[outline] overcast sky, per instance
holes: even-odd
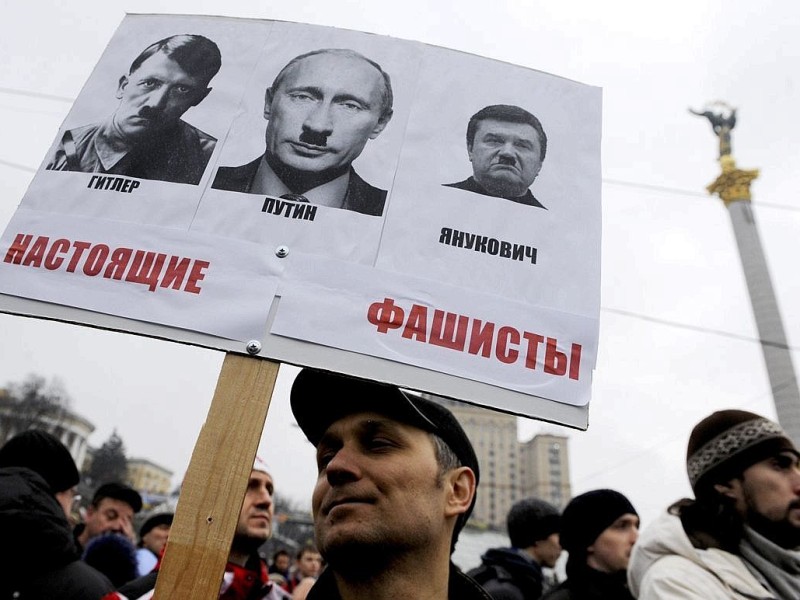
[[[568,434],[574,493],[607,486],[627,493],[647,523],[670,502],[689,493],[683,460],[690,427],[713,410],[735,406],[774,417],[772,400],[728,214],[720,200],[705,196],[704,187],[718,175],[717,142],[707,122],[686,112],[713,100],[724,100],[740,109],[732,143],[739,167],[762,169],[753,187],[755,213],[790,345],[800,339],[800,284],[795,263],[800,244],[800,206],[797,201],[800,128],[799,119],[800,4],[780,1],[642,2],[421,1],[355,3],[342,0],[188,1],[57,2],[49,0],[9,6],[0,25],[0,225],[9,220],[75,98],[124,14],[158,12],[225,15],[298,21],[361,30],[434,44],[523,65],[603,88],[603,239],[600,344],[587,433],[520,419],[521,440],[543,431]],[[131,456],[149,458],[175,471],[174,483],[182,476],[212,396],[222,357],[220,353],[127,335],[1,314],[0,385],[23,380],[29,372],[60,380],[73,398],[73,408],[97,426],[89,442],[98,446],[117,428]],[[296,370],[283,367],[259,451],[273,467],[278,491],[307,506],[315,476],[312,449],[294,424],[288,406],[288,389]]]

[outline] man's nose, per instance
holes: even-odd
[[[501,145],[498,151],[499,155],[501,156],[515,158],[517,154],[513,143],[508,142]]]
[[[304,128],[319,133],[326,135],[330,135],[333,130],[333,121],[332,108],[330,104],[325,102],[317,102],[309,112],[303,124]]]
[[[154,109],[162,109],[166,108],[169,97],[169,88],[166,86],[162,86],[153,90],[147,94],[145,101],[145,105]]]
[[[338,450],[325,467],[327,480],[332,485],[342,484],[359,479],[361,476],[361,472],[358,460],[358,453],[352,449],[345,446]]]

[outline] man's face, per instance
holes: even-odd
[[[321,568],[322,561],[321,556],[318,552],[308,551],[304,551],[300,558],[297,561],[297,567],[302,577],[317,577]]]
[[[542,165],[540,140],[535,129],[530,124],[516,123],[487,119],[478,122],[472,146],[468,150],[469,158],[472,163],[474,179],[493,196],[512,198],[523,195],[537,176]]]
[[[560,537],[558,533],[554,533],[544,539],[537,541],[534,545],[534,553],[537,560],[541,566],[550,568],[554,567],[562,551],[560,543]]]
[[[596,570],[607,573],[614,573],[627,570],[632,549],[638,538],[639,517],[631,513],[626,513],[620,517],[600,534],[587,550],[587,564]]]
[[[107,533],[118,533],[133,538],[133,529],[132,522],[134,514],[133,508],[124,501],[112,498],[102,498],[97,507],[91,506],[87,509],[86,526],[85,530],[88,539]]]
[[[142,542],[143,546],[153,552],[157,556],[159,556],[167,541],[171,527],[170,525],[162,524],[153,528],[146,534],[142,538]]]
[[[250,476],[247,489],[236,530],[236,537],[255,542],[259,545],[268,539],[271,535],[274,512],[273,496],[274,488],[272,477],[265,472],[253,470]]]
[[[444,544],[449,551],[453,524],[447,525],[447,511],[448,486],[441,479],[431,436],[425,432],[376,413],[364,412],[347,416],[333,423],[327,430],[317,447],[318,480],[312,496],[312,506],[317,544],[323,556],[332,564],[346,565],[352,558],[351,550],[361,555],[374,556],[376,551],[387,556]]]
[[[377,137],[388,122],[390,116],[381,117],[384,81],[378,70],[370,64],[358,58],[326,54],[309,56],[292,67],[276,90],[268,91],[264,115],[269,122],[266,131],[266,147],[268,156],[276,158],[283,165],[301,172],[320,173],[346,169],[361,153],[368,140]]]
[[[120,79],[116,97],[120,99],[120,103],[112,118],[118,130],[126,139],[135,141],[145,136],[156,134],[175,125],[181,116],[191,107],[199,103],[210,91],[205,80],[188,74],[177,63],[162,52],[157,52],[142,63],[136,71]]]
[[[785,541],[790,547],[800,545],[800,469],[797,456],[791,452],[783,452],[772,457],[754,464],[743,471],[742,478],[731,480],[731,494],[735,499],[735,507],[749,525],[774,541]]]
[[[291,560],[289,554],[280,554],[275,559],[275,569],[282,573],[287,571],[289,568]]]

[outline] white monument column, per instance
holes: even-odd
[[[731,153],[731,142],[730,135],[736,120],[736,110],[723,103],[718,102],[711,105],[702,113],[691,111],[695,114],[708,118],[715,134],[719,137],[721,174],[707,189],[712,194],[717,194],[728,208],[751,301],[779,423],[798,447],[800,447],[800,393],[782,321],[751,205],[750,182],[758,176],[758,170],[738,170]]]

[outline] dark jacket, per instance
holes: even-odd
[[[374,216],[382,216],[387,195],[387,191],[375,187],[367,183],[351,167],[348,187],[343,207],[344,209]],[[263,155],[244,165],[233,167],[220,167],[216,174],[211,187],[216,189],[246,193],[250,193],[256,173],[263,157]]]
[[[458,569],[455,565],[451,563],[448,593],[448,600],[492,600],[477,583]],[[307,600],[342,600],[335,582],[335,578],[330,568],[326,568],[320,575],[316,582],[307,595]]]
[[[542,600],[634,600],[628,588],[625,571],[612,574],[599,572],[587,566],[576,573],[570,575],[566,581],[544,596]]]
[[[111,582],[101,574],[79,559],[79,554],[62,508],[56,500],[44,479],[30,469],[19,467],[0,467],[0,564],[3,574],[0,578],[0,600],[15,598],[22,600],[93,600],[101,598],[113,589]]]
[[[469,571],[468,575],[480,583],[493,600],[538,600],[542,594],[543,588],[543,577],[540,565],[522,552],[512,548],[495,548],[487,551],[482,557],[482,565]]]
[[[486,191],[472,176],[463,181],[449,184],[442,184],[446,187],[450,187],[488,196],[499,197]],[[547,208],[537,200],[533,195],[530,190],[526,190],[525,194],[519,197],[505,198],[514,202],[545,209]]]

